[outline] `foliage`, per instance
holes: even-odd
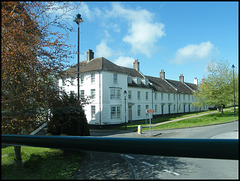
[[[24,1],[1,1],[1,65],[2,69],[1,74],[1,112],[3,113],[2,120],[2,132],[12,134],[29,134],[32,130],[39,126],[40,122],[44,122],[44,117],[43,113],[54,101],[58,96],[56,84],[56,79],[62,75],[62,71],[67,65],[68,58],[71,57],[70,45],[65,44],[68,33],[74,29],[62,20],[62,15],[57,14],[56,11],[64,10],[65,14],[71,10],[77,8],[78,6],[71,8],[70,3],[63,3],[61,6],[58,2]],[[65,30],[63,34],[61,30]]]
[[[62,92],[62,94],[59,98],[59,99],[51,109],[52,116],[50,121],[48,124],[48,132],[55,135],[65,134],[69,135],[80,136],[89,136],[90,134],[86,117],[83,109],[82,108],[81,104],[76,95],[72,92],[71,92],[69,96],[66,92]]]
[[[196,106],[206,106],[204,105],[212,106],[214,105],[219,106],[223,113],[223,109],[224,105],[234,104],[233,103],[233,73],[231,69],[230,71],[230,64],[226,61],[220,60],[222,61],[217,62],[213,61],[209,64],[207,68],[209,73],[207,77],[208,78],[204,78],[201,84],[198,88],[198,90],[194,93],[195,99],[195,103],[192,103]],[[238,98],[238,76],[235,75],[235,93]]]
[[[56,83],[57,78],[61,76],[63,70],[67,65],[67,60],[71,55],[70,46],[65,43],[69,32],[73,30],[66,22],[62,21],[62,15],[57,15],[59,10],[64,10],[65,14],[71,10],[70,3],[64,3],[60,5],[56,2],[26,1],[1,1],[1,85],[1,102],[2,122],[2,132],[8,134],[28,134],[39,126],[41,122],[45,121],[46,113],[48,108],[54,101],[58,97]],[[21,163],[20,147],[15,147],[16,159]],[[60,30],[65,30],[65,33],[60,33]],[[78,8],[77,5],[72,8]],[[55,14],[54,18],[50,18]]]

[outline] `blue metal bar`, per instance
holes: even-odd
[[[81,136],[42,136],[20,135],[2,135],[2,144],[15,145],[30,146],[43,147],[63,149],[78,150],[92,151],[109,152],[122,153],[135,154],[154,155],[165,156],[184,157],[201,158],[224,159],[229,159],[238,160],[238,139],[176,139],[154,138],[135,138],[103,137]]]

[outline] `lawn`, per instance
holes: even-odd
[[[223,115],[219,112],[212,114],[202,116],[198,117],[190,118],[184,120],[173,122],[151,127],[151,130],[155,130],[172,129],[181,128],[192,127],[203,126],[217,124],[229,122],[234,121],[238,119],[238,110],[236,110],[236,117],[234,117],[233,110],[229,110],[231,111],[225,111]],[[143,128],[144,132],[145,131],[149,130],[149,128]],[[159,118],[160,120],[161,120],[161,118]],[[148,125],[149,127],[149,124]]]
[[[14,159],[14,150],[13,146],[8,146],[10,147],[2,148],[2,155],[5,155],[2,158],[1,167],[2,179],[12,179],[16,180],[23,179],[52,179],[56,180],[63,179],[68,179],[76,172],[79,167],[80,162],[82,157],[81,152],[63,151],[64,150],[46,148],[30,147],[22,146],[21,154],[22,154],[23,165],[20,167],[15,164]]]
[[[234,120],[238,119],[238,109],[236,109],[236,117],[234,117],[234,113],[233,109],[232,109],[228,111],[225,110],[230,108],[225,108],[223,115],[219,112],[213,111],[209,111],[194,113],[177,114],[173,115],[164,115],[157,118],[152,119],[151,122],[151,130],[156,130],[171,129],[188,127],[192,127],[199,126],[216,124],[234,121]],[[145,119],[147,120],[141,120],[132,122],[127,124],[127,129],[131,129],[133,128],[137,129],[138,125],[141,125],[143,128],[143,132],[149,130],[149,128],[144,128],[149,126],[149,119]],[[213,113],[211,112],[216,112],[216,113],[204,116],[186,119],[184,120],[165,124],[157,126],[152,126],[157,123],[161,123],[178,119],[183,118],[187,118],[187,117],[199,115],[207,113]],[[121,129],[124,129],[124,125],[120,127],[117,128]]]

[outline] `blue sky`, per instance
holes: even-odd
[[[70,44],[77,45],[77,25],[73,20],[78,12],[81,14],[84,22],[80,24],[80,41],[81,61],[86,60],[86,53],[90,48],[95,52],[95,58],[104,57],[120,66],[133,67],[133,61],[137,59],[140,63],[140,70],[144,75],[159,77],[160,70],[164,68],[166,79],[179,80],[179,75],[183,73],[185,82],[193,83],[195,76],[200,80],[207,74],[206,67],[211,60],[227,60],[236,67],[236,72],[238,69],[238,26],[238,15],[238,2],[155,2],[137,2],[82,2],[79,9],[71,13],[72,19],[67,20],[76,30],[70,34]],[[71,60],[71,64],[77,63],[77,56]]]

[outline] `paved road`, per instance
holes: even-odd
[[[238,160],[203,159],[193,158],[168,157],[131,154],[103,153],[97,152],[91,152],[81,164],[79,170],[72,179],[150,179],[238,179]],[[202,138],[219,139],[217,138],[233,139],[238,138],[238,121],[235,122],[217,125],[208,126],[192,128],[175,129],[171,130],[153,131],[150,136],[148,131],[140,135],[135,132],[104,131],[102,132],[96,130],[91,132],[93,136],[123,137],[138,137],[173,138]]]

